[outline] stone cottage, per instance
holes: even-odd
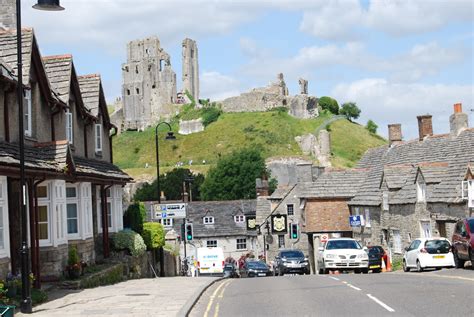
[[[358,189],[354,197],[349,203],[352,213],[370,214],[371,228],[362,232],[355,232],[355,236],[367,243],[387,246],[396,255],[401,255],[405,246],[413,239],[420,237],[442,236],[450,239],[453,231],[455,222],[459,219],[473,214],[473,210],[468,203],[468,188],[463,195],[463,184],[467,180],[474,155],[474,129],[468,127],[467,114],[463,113],[461,104],[456,104],[450,119],[450,134],[433,135],[431,115],[418,116],[419,132],[419,139],[405,142],[401,139],[401,128],[399,124],[389,126],[389,145],[369,150],[359,162],[358,167],[369,169],[368,176]]]
[[[26,189],[31,268],[36,277],[37,286],[40,281],[60,277],[67,263],[68,249],[73,245],[77,246],[81,259],[93,264],[97,258],[108,256],[109,235],[122,228],[122,186],[131,179],[112,163],[110,131],[113,127],[108,118],[100,77],[93,75],[78,78],[71,55],[64,55],[42,58],[32,29],[23,29],[22,33],[23,45],[23,68],[24,100]],[[16,57],[16,30],[0,31],[0,58],[2,73],[0,85],[0,215],[3,224],[0,233],[0,276],[4,276],[10,271],[18,274],[20,265],[19,244],[21,240],[19,182],[19,143],[16,89],[19,80],[15,77]]]

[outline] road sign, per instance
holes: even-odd
[[[357,227],[364,226],[364,220],[362,215],[354,215],[349,217],[349,222],[351,227]]]
[[[327,242],[327,241],[329,238],[328,234],[322,234],[320,237],[320,241],[323,242]]]
[[[163,204],[159,205],[159,204],[154,205],[155,217],[156,219],[167,218],[185,218],[186,216],[186,205],[188,204],[182,203],[177,203],[175,204]]]

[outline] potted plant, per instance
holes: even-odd
[[[72,279],[76,279],[80,277],[82,270],[82,266],[81,261],[78,254],[76,246],[71,246],[68,253],[68,264],[66,268],[67,273],[69,278]]]
[[[21,289],[21,274],[15,275],[10,272],[7,275],[6,280],[5,287],[7,291],[6,294],[7,297],[12,298],[16,296],[18,292],[18,289]]]

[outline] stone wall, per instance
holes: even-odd
[[[306,227],[306,231],[310,233],[319,232],[335,232],[352,231],[352,229],[349,225],[349,221],[350,211],[346,199],[308,199],[306,202],[305,211]]]
[[[297,165],[302,164],[311,164],[312,162],[302,158],[296,157],[286,157],[284,158],[267,159],[266,164],[267,168],[271,171],[271,177],[276,179],[278,182],[278,186],[291,186],[297,183]]]
[[[190,120],[180,120],[179,123],[179,129],[178,133],[183,135],[187,135],[190,134],[204,131],[204,126],[202,122],[202,118],[198,118],[200,119]]]
[[[68,244],[63,244],[56,247],[40,247],[40,255],[39,253],[40,261],[41,279],[44,280],[57,279],[63,275],[64,270],[67,265],[68,255]]]
[[[318,165],[322,167],[331,167],[331,152],[330,135],[327,130],[320,130],[318,139],[314,134],[309,133],[304,135],[295,137],[295,140],[300,147],[304,155],[310,155],[314,157],[318,160],[319,164]]]
[[[0,0],[0,28],[8,29],[13,28],[11,29],[16,29],[16,1],[14,0]]]
[[[10,263],[10,258],[0,258],[0,280],[5,280],[6,277],[9,272],[11,272]]]
[[[68,241],[69,245],[69,248],[74,245],[77,249],[80,259],[88,264],[94,264],[95,262],[95,257],[94,242],[93,238],[88,238],[90,239],[82,240],[72,240]]]
[[[302,95],[290,96],[288,99],[287,103],[289,107],[289,114],[296,118],[307,119],[313,118],[319,116],[319,113],[317,105],[319,100],[315,97],[310,96],[301,94]]]
[[[197,46],[196,41],[187,38],[182,41],[182,74],[183,92],[188,91],[197,103],[199,102],[199,75],[198,54],[198,50]]]

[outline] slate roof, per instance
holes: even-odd
[[[399,189],[403,187],[406,183],[408,178],[412,171],[413,167],[412,165],[394,165],[392,166],[385,166],[383,173],[383,180],[386,184],[389,189]]]
[[[421,171],[425,170],[427,174],[427,182],[434,185],[427,187],[427,202],[461,203],[461,181],[465,175],[467,166],[474,156],[474,129],[470,128],[463,131],[456,137],[449,134],[438,135],[427,137],[422,141],[416,140],[404,143],[396,144],[391,147],[385,146],[368,151],[356,166],[362,168],[370,168],[369,175],[357,191],[356,196],[348,203],[352,205],[369,206],[378,206],[381,202],[380,182],[385,166],[409,164],[415,167],[409,174],[416,177],[416,168],[420,165]],[[417,189],[414,185],[415,177],[407,181],[395,198],[395,202],[404,203],[412,202]]]
[[[299,191],[298,197],[305,198],[352,198],[356,193],[357,189],[364,181],[367,176],[368,170],[366,169],[350,169],[342,170],[326,169],[324,173],[317,178],[315,182],[305,184]]]
[[[82,97],[85,107],[90,111],[93,116],[97,117],[99,112],[100,87],[101,79],[99,74],[89,74],[91,75],[78,76],[79,83]]]
[[[119,168],[113,164],[108,162],[89,158],[74,156],[75,170],[77,175],[87,176],[104,177],[108,179],[116,179],[122,181],[129,181],[133,179],[130,176],[124,172]]]
[[[9,81],[12,81],[17,82],[17,77],[14,73],[12,68],[5,62],[4,62],[2,58],[0,58],[0,78],[3,78]]]
[[[276,189],[269,198],[272,199],[283,199],[284,197],[288,192],[291,188],[292,187],[280,187]]]
[[[187,212],[187,220],[193,224],[193,233],[196,238],[216,237],[235,236],[256,236],[256,231],[254,230],[247,231],[246,226],[246,222],[236,224],[233,216],[241,214],[255,216],[257,200],[235,200],[233,201],[221,201],[199,202],[192,202],[188,203]],[[203,216],[213,216],[215,223],[203,225]],[[179,234],[181,231],[180,226],[182,222],[180,221],[175,221],[172,228]]]
[[[43,61],[47,75],[51,85],[56,91],[60,100],[69,105],[69,96],[71,83],[72,69],[73,65],[72,60],[72,55],[67,54],[63,55],[49,56],[43,57]]]
[[[16,30],[12,30],[0,31],[0,58],[11,67],[15,74],[17,74],[17,51]],[[29,84],[30,69],[32,60],[31,56],[33,48],[33,40],[34,36],[33,29],[29,28],[22,28],[22,44],[23,80],[23,84],[28,86]]]

